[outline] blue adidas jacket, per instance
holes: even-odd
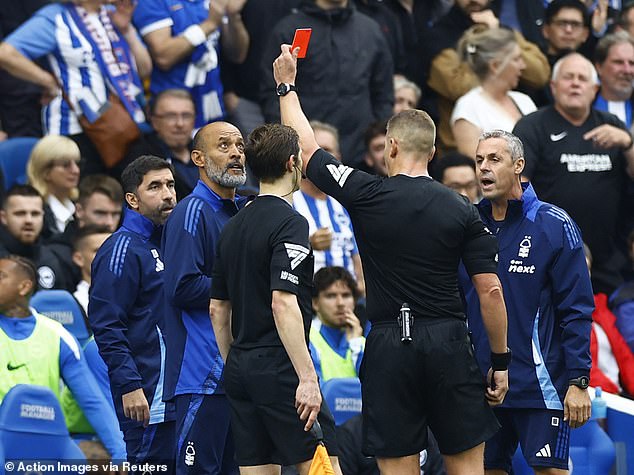
[[[122,431],[142,424],[123,416],[122,395],[142,387],[150,408],[150,425],[174,419],[173,405],[166,405],[162,400],[164,375],[165,345],[163,334],[164,317],[163,292],[164,265],[161,259],[160,244],[162,227],[155,227],[151,221],[133,210],[126,209],[122,226],[106,240],[97,253],[92,266],[92,280],[88,310],[89,318],[100,353],[107,366],[114,403]]]
[[[200,179],[191,194],[180,202],[172,212],[165,226],[162,245],[165,264],[168,271],[165,276],[165,292],[167,356],[167,361],[164,398],[167,402],[179,394],[214,394],[223,392],[220,382],[224,365],[218,349],[209,314],[209,307],[212,271],[215,257],[215,248],[222,229],[226,223],[247,202],[246,198],[236,197],[235,201],[221,198],[205,184]]]
[[[562,409],[569,379],[584,375],[589,376],[591,362],[590,351],[590,335],[594,300],[580,233],[576,225],[564,211],[553,205],[539,201],[530,184],[523,184],[524,191],[522,199],[510,201],[504,222],[494,222],[490,203],[487,199],[477,204],[484,224],[497,236],[499,244],[498,274],[503,288],[508,316],[508,345],[514,353],[509,370],[510,388],[502,407]],[[477,294],[466,274],[461,272],[461,282],[466,298],[468,322],[473,335],[478,363],[485,374],[490,366],[490,348],[482,320]]]

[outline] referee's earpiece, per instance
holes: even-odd
[[[301,170],[298,166],[296,156],[292,155],[286,163],[286,170],[293,173],[293,182],[292,186],[291,191],[281,196],[283,197],[288,196],[296,191],[300,188],[299,184],[301,179],[303,176]],[[299,173],[299,178],[297,177]]]

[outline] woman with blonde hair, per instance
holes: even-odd
[[[45,209],[45,221],[42,233],[44,237],[63,232],[67,224],[73,219],[75,208],[73,201],[77,198],[80,175],[79,163],[80,159],[80,149],[74,141],[64,136],[48,135],[39,140],[32,151],[27,166],[27,174],[29,182],[44,197]]]
[[[458,99],[453,111],[450,122],[458,150],[462,153],[474,158],[479,135],[486,130],[499,129],[511,132],[516,122],[523,116],[536,110],[536,106],[530,97],[513,89],[517,87],[522,73],[526,66],[522,57],[520,48],[512,31],[505,28],[489,28],[485,25],[475,25],[464,33],[458,44],[458,53],[478,78],[480,84]]]

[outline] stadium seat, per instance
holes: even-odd
[[[571,430],[570,435],[570,456],[572,460],[575,475],[604,475],[610,473],[615,461],[616,455],[614,444],[608,435],[601,429],[596,420],[592,419],[579,428]]]
[[[31,300],[31,306],[39,313],[59,322],[72,334],[76,337],[82,347],[91,336],[82,307],[68,291],[64,290],[40,290],[34,294]]]
[[[20,137],[13,138],[0,142],[0,166],[4,181],[4,187],[7,191],[13,184],[25,184],[27,181],[26,170],[28,159],[33,148],[39,139],[32,137]]]
[[[341,425],[353,416],[361,413],[362,402],[361,399],[361,385],[358,378],[334,378],[324,382],[321,387],[323,396],[327,404],[333,415],[336,425]]]
[[[59,461],[79,463],[85,462],[85,457],[79,448],[72,440],[69,435],[61,408],[56,396],[50,389],[42,386],[20,384],[13,387],[6,395],[0,407],[0,445],[4,449],[4,460],[41,461]]]

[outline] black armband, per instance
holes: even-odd
[[[511,350],[507,346],[507,353],[493,353],[492,351],[490,356],[491,362],[491,367],[493,371],[506,371],[510,364],[512,358],[512,354]]]

